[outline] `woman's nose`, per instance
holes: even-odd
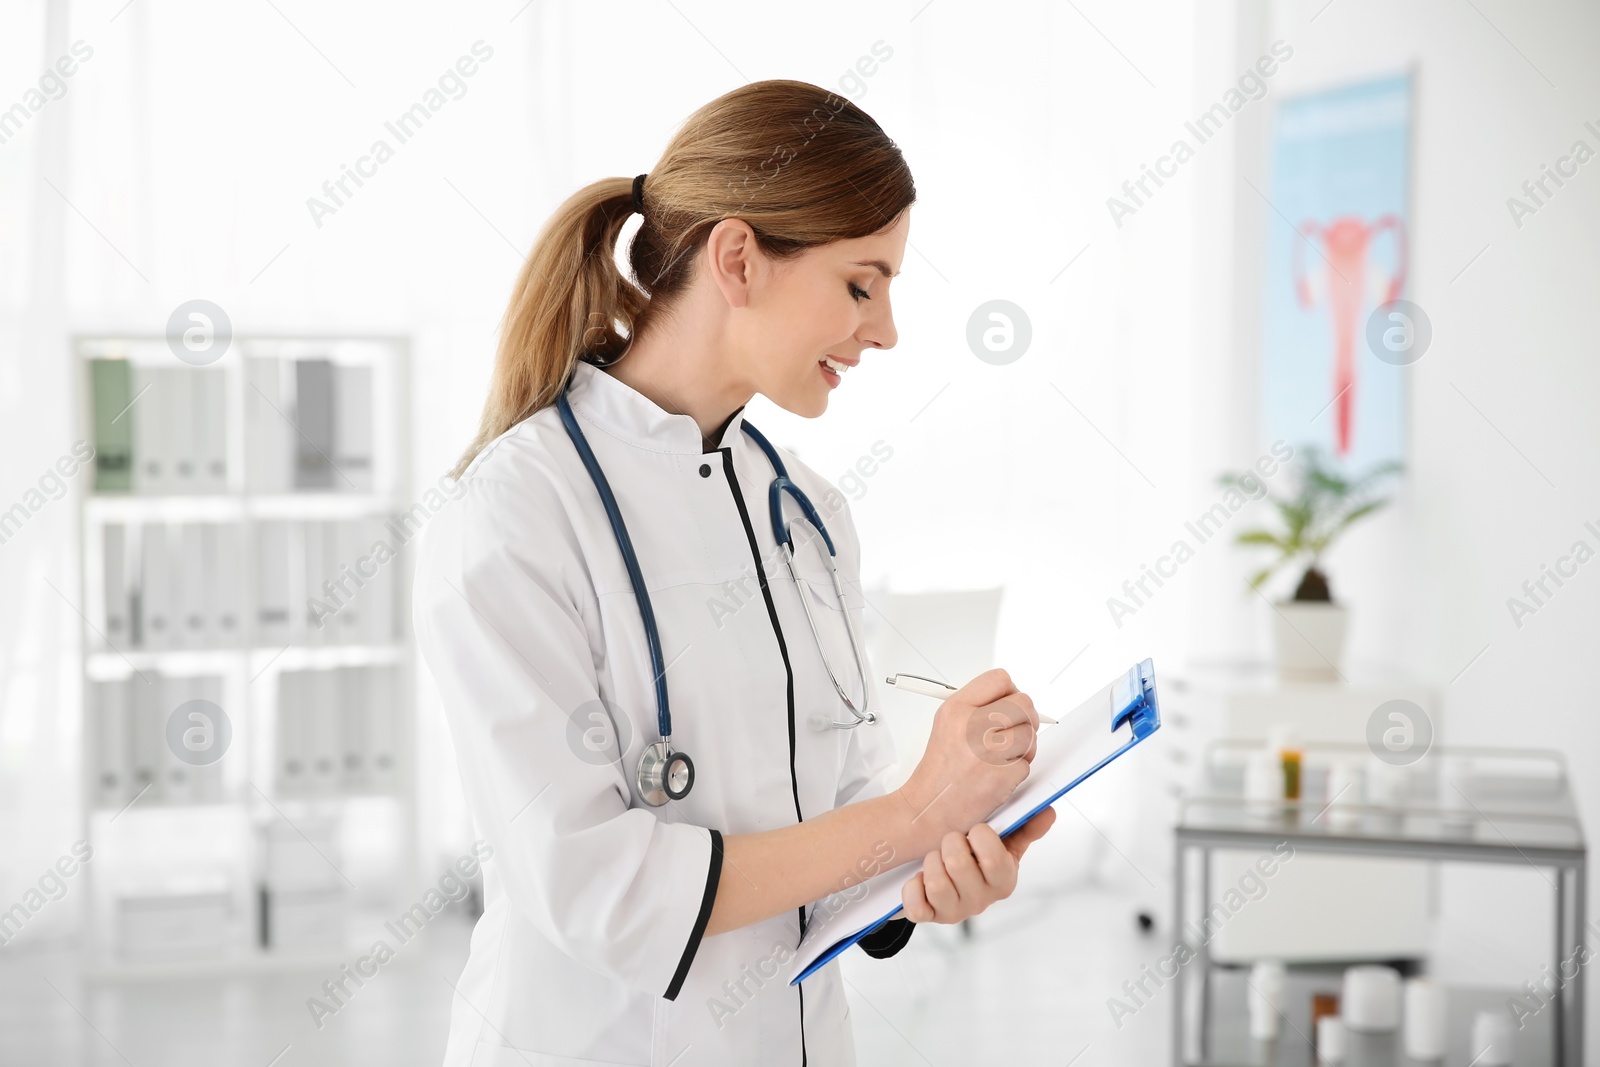
[[[886,299],[880,315],[868,317],[863,323],[858,336],[865,346],[883,349],[893,348],[897,342],[898,336],[894,323],[892,311]]]

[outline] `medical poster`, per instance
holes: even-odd
[[[1368,331],[1385,329],[1389,317],[1374,312],[1390,301],[1407,298],[1410,235],[1409,184],[1412,74],[1406,73],[1285,99],[1274,118],[1265,196],[1268,200],[1262,372],[1263,440],[1315,445],[1342,470],[1359,471],[1381,461],[1404,458],[1406,369],[1405,362],[1373,354]]]

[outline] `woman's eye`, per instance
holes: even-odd
[[[851,281],[848,285],[850,294],[858,303],[862,298],[871,299],[870,295],[864,290]]]

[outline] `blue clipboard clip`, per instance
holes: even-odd
[[[1113,686],[1111,697],[1111,728],[1114,733],[1126,722],[1131,722],[1134,739],[1141,739],[1154,732],[1159,726],[1159,707],[1155,684],[1153,659],[1145,659],[1130,669],[1126,676]]]
[[[1131,735],[1125,743],[1030,811],[1013,821],[999,836],[1005,838],[1023,825],[1035,815],[1156,731],[1160,725],[1160,712],[1152,659],[1147,658],[1134,666],[1111,687],[1110,703],[1111,719],[1110,730],[1114,734],[1125,724],[1129,725]]]

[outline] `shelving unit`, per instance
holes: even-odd
[[[410,507],[408,347],[400,338],[238,337],[212,364],[192,367],[159,336],[76,338],[81,436],[105,456],[96,433],[126,436],[133,463],[111,460],[81,507],[85,707],[82,751],[84,836],[95,849],[84,906],[88,973],[104,979],[327,965],[347,961],[352,918],[391,912],[416,865],[409,548],[382,524]],[[194,720],[180,703],[210,700],[223,714]],[[207,747],[231,731],[225,751],[207,764]],[[379,540],[394,551],[379,564],[371,555]]]
[[[1330,742],[1305,744],[1307,793],[1299,800],[1248,800],[1244,794],[1242,755],[1258,742],[1219,740],[1207,746],[1201,788],[1181,801],[1174,832],[1174,928],[1192,956],[1171,975],[1175,1008],[1171,1061],[1174,1067],[1228,1067],[1246,1063],[1293,1067],[1310,1062],[1309,989],[1337,988],[1337,973],[1291,964],[1286,1016],[1295,1025],[1272,1044],[1251,1042],[1243,1022],[1243,961],[1220,967],[1209,942],[1218,924],[1231,920],[1228,906],[1215,916],[1212,858],[1220,850],[1241,850],[1262,856],[1284,841],[1299,853],[1530,867],[1548,875],[1552,907],[1551,966],[1565,977],[1561,963],[1584,938],[1587,866],[1586,840],[1563,754],[1544,750],[1434,746],[1423,760],[1405,767],[1384,801],[1328,799],[1327,780],[1315,781],[1321,756],[1346,760],[1370,754],[1367,745]],[[1576,1067],[1584,1062],[1584,971],[1580,968],[1557,992],[1539,1018],[1516,1036],[1515,1067]],[[1469,1007],[1503,1011],[1521,976],[1508,975],[1502,990],[1449,989],[1451,1063],[1465,1063],[1479,1052],[1464,1048]],[[1347,1063],[1398,1066],[1403,1062],[1393,1036],[1352,1043]],[[1302,921],[1314,924],[1319,917],[1312,911]]]
[[[1218,967],[1210,972],[1211,993],[1210,1004],[1211,1053],[1204,1062],[1208,1067],[1319,1067],[1313,1045],[1312,1002],[1314,994],[1341,994],[1342,971],[1332,968],[1293,968],[1287,974],[1282,997],[1282,1016],[1277,1037],[1266,1041],[1250,1036],[1246,1003],[1249,969],[1242,967]],[[1504,1010],[1508,997],[1522,993],[1514,987],[1500,989],[1447,986],[1447,1054],[1442,1060],[1422,1061],[1405,1056],[1401,1031],[1375,1033],[1347,1030],[1343,1067],[1439,1067],[1471,1064],[1482,1049],[1474,1049],[1469,1041],[1476,1012]],[[1515,1064],[1539,1066],[1554,1062],[1551,1012],[1540,1012],[1515,1033]]]

